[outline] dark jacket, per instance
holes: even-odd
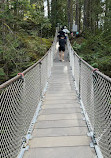
[[[60,47],[65,48],[66,40],[64,39],[59,39],[59,43]]]
[[[63,32],[62,30],[57,33],[59,33],[58,38],[60,39],[63,35],[65,38],[65,32]]]

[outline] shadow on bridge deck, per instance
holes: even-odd
[[[81,112],[80,105],[77,98],[76,93],[72,85],[73,84],[71,78],[69,64],[67,56],[67,53],[65,53],[65,62],[60,62],[58,59],[58,52],[57,54],[54,62],[54,66],[52,71],[52,75],[50,79],[48,89],[45,96],[45,99],[42,106],[36,123],[33,132],[32,136],[32,140],[29,141],[29,150],[25,152],[24,157],[25,158],[96,158],[96,154],[93,148],[90,148],[89,143],[90,145],[91,140],[87,135],[87,127],[85,121],[83,121],[83,116]]]

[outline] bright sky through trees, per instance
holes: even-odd
[[[47,17],[48,16],[48,12],[47,1],[44,1],[44,16]]]
[[[45,0],[44,3],[44,16],[47,17],[48,17],[48,11],[47,0]],[[50,5],[51,7],[51,0],[49,0]]]

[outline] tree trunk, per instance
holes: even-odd
[[[80,1],[76,0],[76,10],[75,23],[76,24],[78,29],[79,29],[79,2]]]
[[[4,58],[5,48],[5,27],[4,22],[5,24],[5,19],[3,18],[2,17],[1,22],[2,28],[1,26],[2,30],[2,39],[4,50],[1,54],[1,60],[5,59]],[[0,8],[2,11],[3,13],[5,9],[5,0],[2,0],[2,2],[0,4],[1,5]]]
[[[81,5],[79,5],[79,15],[78,26],[78,30],[80,33],[81,27]]]
[[[105,18],[104,22],[105,20],[104,25],[104,29],[107,29],[108,19],[108,2],[110,1],[106,0],[105,3]]]
[[[55,33],[55,29],[57,22],[57,0],[52,0],[51,3],[51,16],[50,17],[52,25],[53,35]]]
[[[83,28],[84,30],[89,29],[90,29],[90,0],[84,0],[84,17]]]
[[[47,0],[48,13],[48,18],[50,18],[50,4],[49,0]]]
[[[73,19],[73,1],[72,0],[68,0],[67,3],[67,14],[68,26],[70,30],[72,29]]]

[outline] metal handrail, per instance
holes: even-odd
[[[24,71],[8,81],[0,85],[0,95],[1,105],[0,103],[1,109],[1,157],[7,158],[14,158],[19,157],[19,154],[20,156],[23,148],[24,148],[25,144],[29,138],[28,138],[31,133],[33,127],[34,121],[36,115],[36,111],[40,108],[40,104],[44,93],[48,83],[48,80],[51,74],[51,69],[53,66],[53,61],[54,55],[56,52],[57,34],[57,30],[56,33],[53,43],[51,47],[43,57],[33,65]]]
[[[72,75],[74,79],[77,93],[80,100],[81,106],[83,110],[87,124],[88,128],[90,132],[90,136],[92,137],[93,143],[94,146],[98,156],[98,158],[104,158],[102,157],[109,158],[111,155],[111,150],[110,146],[111,142],[111,121],[110,117],[111,113],[111,78],[105,75],[97,69],[96,69],[90,65],[85,61],[77,55],[77,54],[73,49],[70,43],[69,38],[67,41],[67,45],[69,54],[70,64],[72,72]]]
[[[50,47],[49,51],[47,51],[45,55],[34,64],[22,72],[23,76],[24,75],[36,66],[40,63],[42,62],[42,61],[48,54],[51,49]],[[19,79],[20,79],[20,77],[22,76],[18,75],[16,76],[11,79],[0,85],[0,90],[1,90],[5,88],[12,83]],[[53,45],[53,44],[52,43],[52,45]]]

